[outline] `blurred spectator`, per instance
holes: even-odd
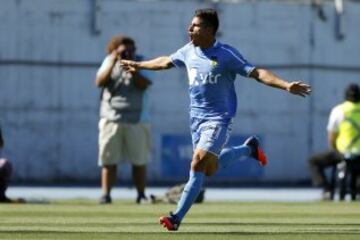
[[[2,136],[1,127],[0,130],[0,151],[2,149],[4,145],[4,141]]]
[[[150,195],[151,203],[155,204],[160,203],[173,204],[177,204],[179,201],[181,197],[181,195],[184,189],[186,184],[184,182],[183,184],[179,184],[172,187],[164,194],[166,195],[160,196],[152,194]],[[205,189],[202,189],[199,194],[196,198],[194,202],[195,203],[201,203],[204,201],[205,195]]]
[[[135,53],[136,49],[134,40],[126,36],[114,36],[109,42],[107,48],[107,55],[98,71],[96,75],[96,85],[102,89],[100,108],[99,135],[99,165],[101,168],[101,182],[103,195],[100,199],[100,204],[107,204],[112,202],[111,195],[111,190],[116,181],[117,169],[117,163],[127,160],[132,164],[132,171],[133,181],[137,190],[137,194],[136,202],[140,203],[147,198],[145,194],[146,174],[146,165],[148,161],[150,148],[150,131],[147,123],[141,122],[144,108],[145,91],[151,85],[151,81],[143,72],[135,73],[128,73],[122,70],[119,60],[121,59],[136,60]]]
[[[312,5],[316,10],[319,18],[323,21],[327,21],[327,16],[325,14],[324,7],[323,9],[324,4],[323,0],[312,0]]]
[[[331,185],[326,177],[324,170],[329,167],[334,166],[343,160],[344,156],[355,155],[360,155],[360,92],[359,85],[355,84],[350,84],[345,91],[345,101],[332,109],[327,126],[328,136],[328,141],[330,148],[328,151],[323,152],[313,155],[309,160],[309,164],[313,182],[314,185],[323,188],[323,200],[331,200]]]
[[[13,201],[6,196],[6,192],[9,182],[12,171],[12,166],[10,162],[6,159],[4,158],[0,158],[0,203],[9,203]]]
[[[9,203],[13,201],[7,197],[6,196],[6,190],[8,186],[9,181],[12,171],[12,166],[10,162],[6,159],[5,158],[1,158],[1,153],[2,149],[4,146],[4,140],[2,135],[1,128],[0,129],[0,202],[5,203]]]

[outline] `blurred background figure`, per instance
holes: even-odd
[[[10,177],[12,172],[12,166],[10,162],[6,159],[4,158],[0,158],[0,203],[10,203],[13,201],[6,196],[6,191],[9,184]]]
[[[151,203],[155,204],[160,203],[173,204],[177,204],[181,197],[181,195],[184,189],[186,184],[184,182],[183,184],[179,184],[172,187],[163,195],[158,195],[150,194]],[[195,200],[194,203],[201,203],[204,201],[205,197],[205,189],[203,188],[198,195]]]
[[[324,10],[324,5],[323,7],[324,3],[323,0],[312,0],[312,4],[315,9],[316,9],[318,17],[323,21],[327,21],[327,17]]]
[[[331,111],[327,127],[329,150],[313,155],[309,160],[310,172],[311,170],[313,184],[318,187],[323,187],[323,200],[330,200],[332,197],[331,193],[333,187],[330,182],[326,177],[324,170],[329,167],[333,167],[345,159],[345,157],[360,155],[360,89],[358,84],[350,84],[345,91],[345,101],[342,103],[334,107]]]
[[[5,144],[4,137],[3,139],[1,128],[0,126],[0,203],[26,203],[25,199],[21,198],[11,199],[6,196],[6,191],[9,185],[10,179],[13,171],[13,167],[10,161],[4,157],[2,155],[2,151]]]
[[[12,166],[10,162],[7,159],[3,158],[1,153],[4,146],[4,140],[2,135],[1,128],[0,129],[0,202],[3,203],[10,203],[13,201],[6,196],[6,192],[9,182],[12,171]]]
[[[4,141],[2,135],[1,126],[0,128],[0,151],[1,151],[3,147],[4,145]],[[0,153],[1,155],[1,152]]]
[[[147,199],[145,194],[146,174],[146,165],[149,158],[150,146],[150,132],[148,124],[141,122],[142,113],[144,109],[144,95],[151,82],[142,72],[136,73],[127,73],[120,67],[119,60],[121,59],[136,60],[135,52],[136,48],[134,40],[126,36],[113,36],[109,42],[106,50],[107,54],[101,66],[96,75],[96,85],[102,89],[101,96],[99,130],[99,158],[98,162],[101,169],[101,183],[103,196],[99,199],[101,204],[107,204],[112,202],[111,195],[111,190],[116,181],[117,173],[117,164],[128,160],[132,165],[132,177],[138,193],[136,200],[137,204]]]

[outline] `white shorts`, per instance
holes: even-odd
[[[148,124],[142,123],[133,124],[127,123],[120,123],[108,121],[107,119],[102,118],[99,122],[99,158],[98,162],[99,166],[116,165],[121,162],[129,162],[136,166],[146,165],[149,159],[150,147],[150,128]]]

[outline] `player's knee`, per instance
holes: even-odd
[[[206,159],[202,158],[201,158],[194,156],[191,163],[191,168],[193,171],[204,172],[205,172],[206,168]]]
[[[202,150],[198,150],[194,152],[193,158],[191,164],[191,169],[194,171],[199,171],[204,173],[209,176],[213,175],[216,172],[217,168],[217,156],[211,153]]]

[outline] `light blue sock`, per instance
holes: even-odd
[[[229,166],[236,161],[240,161],[244,156],[250,156],[251,152],[251,151],[250,147],[243,145],[239,145],[241,146],[232,147],[223,149],[220,154],[218,160],[219,168],[223,169]]]
[[[181,221],[191,207],[201,190],[203,185],[204,176],[205,176],[203,172],[195,172],[191,170],[190,173],[189,179],[184,189],[180,199],[177,205],[177,209],[174,213],[178,218]]]

